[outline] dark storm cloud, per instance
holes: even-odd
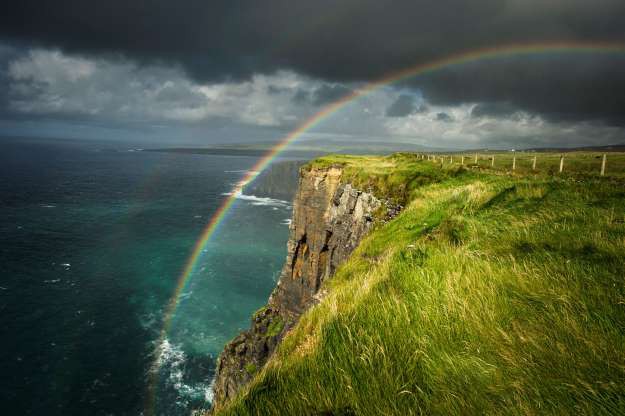
[[[404,117],[412,114],[419,113],[426,113],[428,110],[428,106],[422,103],[418,104],[415,97],[411,95],[407,94],[400,94],[394,102],[387,108],[385,113],[387,117]]]
[[[338,84],[323,84],[311,93],[311,98],[314,105],[319,106],[335,101],[349,94],[351,91],[350,89],[342,85]]]
[[[290,89],[273,85],[269,85],[267,88],[267,92],[272,95],[275,95],[285,93],[290,91]]]
[[[203,82],[248,77],[254,73],[288,69],[331,82],[357,81],[374,79],[392,71],[466,50],[512,43],[549,41],[625,41],[625,3],[621,0],[474,0],[409,0],[386,2],[378,0],[310,1],[278,0],[261,1],[203,0],[107,1],[61,0],[53,2],[22,0],[6,5],[0,18],[0,36],[6,40],[34,45],[57,46],[67,52],[127,57],[139,61],[182,65],[191,76]],[[513,59],[506,62],[488,62],[441,72],[409,84],[423,89],[426,100],[441,104],[456,104],[464,102],[509,102],[511,106],[558,120],[599,120],[621,125],[625,119],[625,58],[592,55],[554,56],[542,59]],[[328,89],[314,94],[311,98],[317,104],[334,97]]]
[[[16,58],[20,54],[15,49],[4,45],[0,45],[0,116],[5,115],[9,115],[11,112],[9,107],[10,95],[8,86],[10,82],[8,70],[8,62],[11,60]]]
[[[537,56],[530,58],[516,57],[491,61],[484,61],[443,70],[422,79],[415,80],[411,83],[420,87],[431,102],[443,105],[452,105],[461,102],[477,102],[486,107],[478,108],[478,113],[485,108],[494,116],[503,116],[521,110],[542,115],[552,121],[583,121],[601,120],[614,125],[625,126],[625,54],[617,55],[572,55]]]
[[[489,117],[506,118],[512,116],[518,112],[518,108],[512,105],[508,102],[488,102],[477,104],[471,111],[471,117]]]
[[[308,103],[310,100],[310,92],[302,89],[298,89],[292,97],[292,102],[296,104],[301,104]]]
[[[156,101],[160,102],[164,102],[171,105],[184,105],[190,108],[198,108],[207,103],[207,98],[185,85],[185,86],[170,84],[161,89],[155,96]]]
[[[416,108],[415,100],[413,96],[405,94],[401,94],[386,110],[386,117],[404,117],[411,114],[415,112]]]
[[[447,122],[451,122],[453,121],[453,117],[448,114],[444,112],[440,112],[436,114],[436,120],[439,121]]]

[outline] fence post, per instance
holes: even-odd
[[[516,166],[516,156],[513,156],[512,166],[512,170],[514,171]]]
[[[453,164],[453,156],[450,156],[450,164]]]
[[[603,154],[601,168],[601,176],[603,176],[605,175],[606,159],[606,154]]]
[[[475,153],[475,159],[474,163],[477,165],[478,161],[478,155],[479,154]]]
[[[564,155],[562,154],[560,158],[559,172],[562,173],[563,169],[564,159]]]
[[[536,154],[533,159],[533,161],[532,170],[536,170],[536,161],[537,159]]]
[[[491,167],[494,167],[495,157],[493,154],[491,161]]]
[[[461,166],[465,165],[464,164],[464,156],[461,156]]]

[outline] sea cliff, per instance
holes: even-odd
[[[255,180],[244,187],[243,193],[247,195],[253,195],[263,197],[268,197],[276,199],[292,201],[297,191],[299,174],[298,174],[300,167],[304,165],[306,161],[298,160],[276,161],[259,174]]]
[[[432,161],[417,154],[401,153],[388,156],[327,156],[311,162],[302,170],[296,201],[287,264],[267,307],[255,314],[252,327],[233,341],[222,355],[216,389],[216,416],[294,415],[345,415],[586,414],[624,414],[625,324],[625,196],[622,178],[540,172],[495,171],[449,159]],[[388,207],[386,200],[403,206],[399,215],[386,222]]]
[[[214,387],[213,409],[221,407],[262,368],[284,336],[297,321],[300,315],[318,301],[322,283],[333,275],[336,269],[351,253],[374,224],[374,216],[382,210],[386,212],[386,205],[372,194],[354,188],[351,184],[342,182],[342,168],[334,166],[320,168],[303,167],[300,171],[298,188],[294,201],[294,209],[287,249],[287,256],[279,281],[266,306],[257,311],[252,318],[251,327],[234,338],[224,349],[220,356]]]

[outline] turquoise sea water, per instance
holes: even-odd
[[[190,409],[207,405],[216,356],[230,338],[248,325],[251,313],[266,301],[283,263],[291,208],[289,203],[263,198],[239,199],[208,245],[183,295],[171,330],[162,346],[156,345],[166,305],[195,241],[226,194],[255,161],[255,157],[195,155],[140,152],[129,146],[46,140],[4,140],[0,142],[0,387],[3,414],[90,415],[139,415],[152,405],[160,415],[187,415]],[[154,351],[160,351],[156,403],[149,403],[146,395],[149,372],[157,358]]]

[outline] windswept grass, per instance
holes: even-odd
[[[534,152],[520,151],[514,152],[488,151],[473,153],[435,154],[438,165],[441,157],[443,165],[453,164],[460,165],[464,158],[464,166],[475,167],[495,172],[512,172],[513,158],[516,159],[514,172],[518,174],[550,175],[559,174],[560,158],[564,156],[562,176],[579,177],[600,176],[603,155],[606,154],[605,176],[625,178],[625,152],[604,152],[574,151],[561,153],[545,152]],[[536,157],[535,169],[533,163]],[[477,153],[477,162],[474,160]],[[495,159],[493,164],[491,158]]]
[[[400,216],[374,230],[332,278],[325,282],[328,294],[320,304],[308,311],[284,341],[266,367],[258,372],[254,380],[220,415],[366,415],[569,414],[606,415],[625,414],[625,186],[607,179],[592,178],[582,181],[547,176],[517,177],[468,171],[456,166],[443,169],[405,154],[391,157],[330,157],[313,162],[316,167],[339,163],[345,167],[345,179],[364,189],[368,186],[407,205]]]

